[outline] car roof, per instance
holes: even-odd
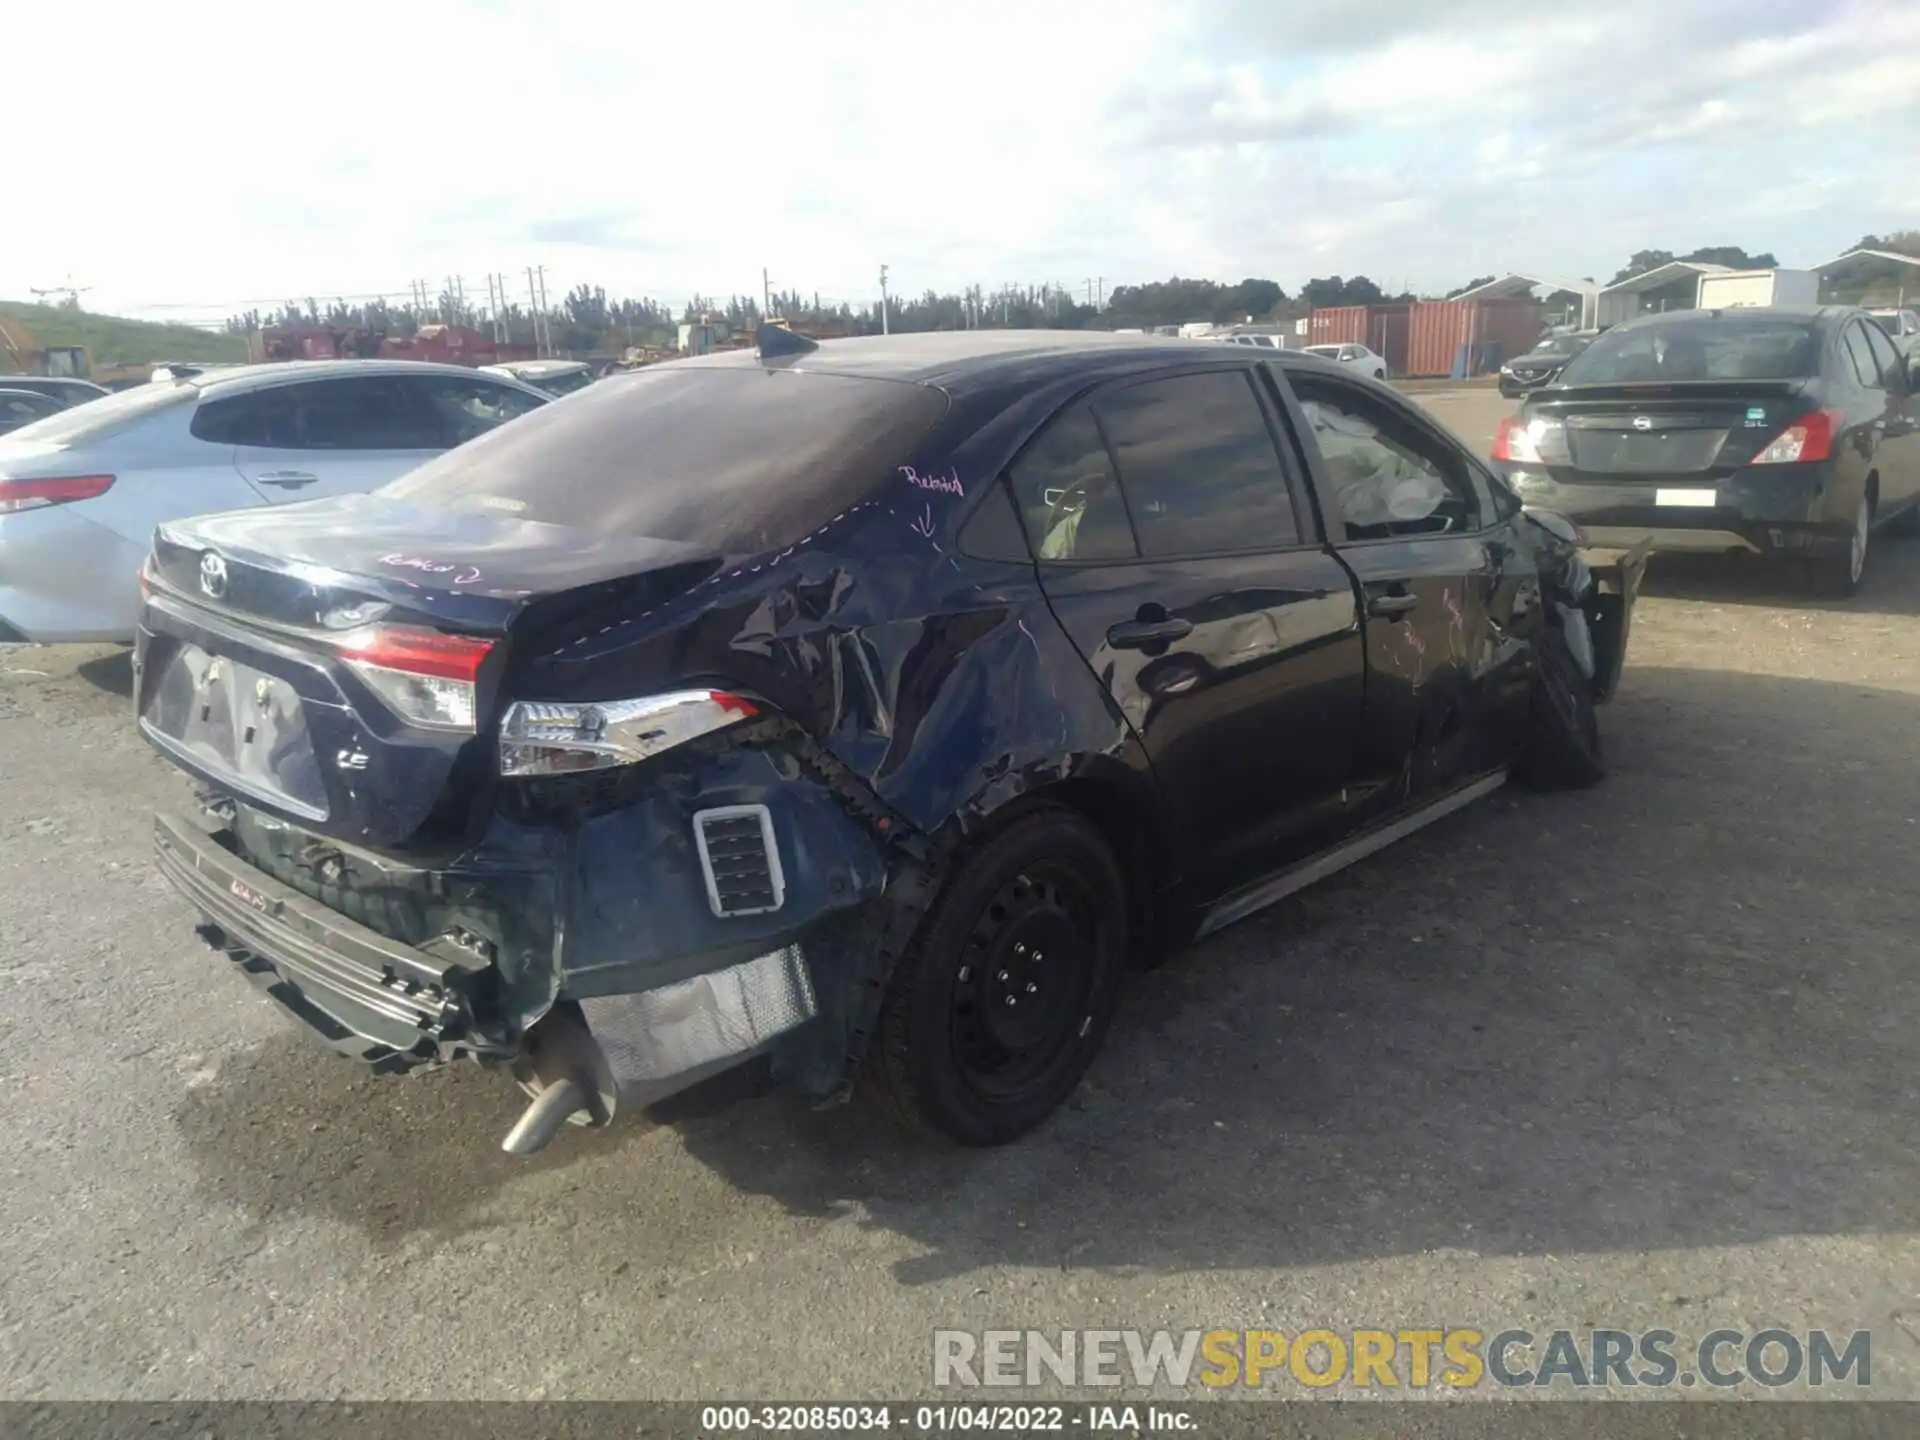
[[[1846,317],[1860,312],[1853,306],[1769,306],[1765,307],[1725,307],[1714,309],[1673,310],[1639,315],[1613,326],[1609,332],[1646,327],[1656,323],[1700,324],[1704,326],[1757,317],[1785,319],[1815,325],[1837,324]]]
[[[495,372],[503,372],[519,376],[543,376],[577,371],[590,368],[586,362],[574,360],[548,359],[541,360],[505,361],[480,368]]]
[[[181,377],[171,383],[196,387],[206,395],[277,384],[383,374],[439,374],[471,377],[476,371],[471,367],[424,361],[388,359],[343,359],[339,360],[297,360],[239,365]],[[511,377],[494,376],[490,378],[512,382]]]
[[[1195,339],[1096,332],[1033,330],[981,330],[864,337],[819,342],[815,350],[772,358],[763,363],[770,368],[924,383],[958,394],[991,389],[1016,378],[1029,384],[1068,374],[1083,374],[1092,379],[1167,364],[1222,361],[1227,354],[1252,347],[1218,345],[1213,337]],[[756,350],[747,349],[676,361],[652,371],[714,368],[745,369],[763,365]],[[1260,357],[1264,362],[1316,366],[1324,362],[1276,347]]]

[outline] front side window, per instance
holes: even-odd
[[[1183,375],[1126,386],[1097,396],[1093,407],[1109,443],[1143,556],[1158,557],[1278,548],[1298,543],[1300,535],[1286,478],[1249,372],[1236,369]]]
[[[1437,440],[1375,396],[1312,377],[1293,374],[1288,377],[1307,419],[1311,440],[1318,449],[1348,541],[1469,531],[1478,527],[1478,507],[1465,463]]]
[[[1035,557],[1044,562],[1090,561],[1127,559],[1137,555],[1134,536],[1107,447],[1089,407],[1082,403],[1055,419],[1034,439],[1009,468],[1008,479]]]

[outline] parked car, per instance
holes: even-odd
[[[1498,378],[1499,393],[1506,398],[1515,398],[1552,383],[1561,370],[1598,336],[1598,330],[1550,336],[1542,340],[1531,350],[1500,367]]]
[[[1385,380],[1387,373],[1385,360],[1362,344],[1345,343],[1303,346],[1303,353],[1329,360],[1377,380]]]
[[[1912,355],[1920,344],[1920,313],[1912,309],[1876,309],[1868,312],[1873,321],[1892,339],[1903,354]]]
[[[1229,343],[1259,348],[1274,349],[1285,348],[1281,340],[1277,335],[1266,332],[1239,332],[1220,338]]]
[[[160,524],[145,572],[134,701],[143,735],[203,788],[208,817],[159,816],[159,864],[205,919],[199,933],[324,1041],[385,1071],[471,1056],[509,1068],[534,1098],[504,1145],[537,1150],[569,1116],[589,1123],[749,1060],[816,1101],[843,1096],[862,1067],[895,1110],[959,1142],[1000,1143],[1031,1129],[1071,1093],[1105,1036],[1127,965],[1229,924],[1518,777],[1542,786],[1591,784],[1603,774],[1597,713],[1621,672],[1640,560],[1589,569],[1566,522],[1533,514],[1445,430],[1385,388],[1292,355],[1068,332],[963,332],[826,342],[762,331],[760,347],[613,377],[366,494]]]
[[[597,377],[592,367],[584,362],[565,360],[537,360],[510,362],[480,367],[483,372],[507,376],[542,390],[555,397],[572,393],[594,383]]]
[[[89,381],[68,376],[0,375],[0,387],[12,391],[31,391],[57,401],[60,409],[102,397],[110,393],[107,389]]]
[[[0,386],[0,434],[9,433],[67,408],[63,401],[47,393]]]
[[[522,384],[455,366],[358,360],[284,363],[234,368],[136,387],[50,416],[0,438],[0,639],[48,641],[132,641],[139,601],[135,578],[159,521],[367,490],[500,423],[548,402],[549,396]]]
[[[1638,318],[1610,329],[1567,365],[1552,387],[1532,393],[1498,432],[1493,457],[1525,500],[1575,519],[1599,545],[1649,541],[1657,549],[1797,557],[1821,587],[1849,595],[1860,582],[1874,534],[1889,527],[1910,534],[1920,527],[1920,374],[1864,312],[1849,307],[1675,312]]]

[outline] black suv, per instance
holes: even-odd
[[[158,819],[159,863],[203,916],[203,937],[332,1045],[387,1071],[462,1056],[509,1065],[533,1099],[505,1146],[536,1150],[569,1118],[594,1123],[748,1060],[821,1102],[842,1097],[863,1068],[899,1110],[964,1143],[997,1143],[1029,1130],[1070,1094],[1104,1037],[1127,967],[1250,913],[1518,776],[1543,784],[1590,784],[1602,775],[1595,710],[1620,675],[1640,559],[1590,566],[1565,522],[1533,515],[1450,435],[1384,389],[1309,358],[1139,338],[980,332],[825,343],[768,330],[759,349],[618,375],[451,452],[379,492],[162,525],[146,570],[134,705],[147,739],[202,782],[203,813]]]

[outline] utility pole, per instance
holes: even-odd
[[[540,305],[538,291],[536,287],[533,267],[529,266],[526,273],[529,287],[530,307],[532,314],[534,344],[537,356],[543,354],[540,336]]]
[[[1096,310],[1104,309],[1104,276],[1096,277],[1097,291],[1095,305]]]
[[[763,302],[761,316],[762,320],[771,320],[772,312],[769,273],[766,267],[763,267]]]
[[[890,335],[890,323],[888,311],[888,265],[881,264],[879,274],[879,282],[881,294],[881,315],[883,327],[883,335]]]
[[[551,324],[548,298],[544,281],[544,266],[535,266],[535,272],[538,284],[540,324],[545,340],[545,353],[550,359],[553,354],[553,344],[551,336]]]

